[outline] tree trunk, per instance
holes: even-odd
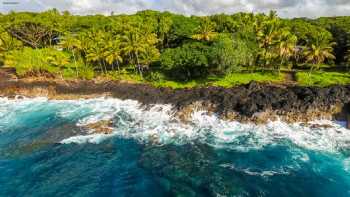
[[[143,79],[143,75],[141,69],[141,67],[139,61],[138,55],[136,52],[135,54],[137,62],[137,66],[139,71],[139,73],[142,79]]]
[[[107,70],[106,63],[103,59],[102,61],[104,69],[104,73],[107,74]]]
[[[100,67],[101,73],[104,73],[103,65],[102,65],[101,61],[98,61],[98,63]]]
[[[118,71],[120,71],[119,62],[120,61],[115,62],[117,63],[117,67]]]
[[[278,74],[279,76],[281,72],[281,68],[284,63],[284,58],[282,58],[281,63],[281,64],[278,69]]]
[[[110,65],[112,65],[112,70],[114,71],[115,70],[114,65],[115,63],[114,62]]]
[[[78,77],[78,69],[76,61],[76,59],[75,54],[73,49],[72,53],[74,61],[76,72],[76,77]]]

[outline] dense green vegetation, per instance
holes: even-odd
[[[202,17],[194,16],[188,17],[167,12],[147,11],[142,11],[133,15],[91,16],[76,16],[66,12],[61,13],[54,9],[42,13],[14,12],[4,15],[0,14],[0,65],[15,67],[19,76],[36,76],[69,79],[79,78],[84,79],[91,79],[95,77],[136,82],[148,82],[157,86],[166,86],[178,88],[205,85],[231,86],[238,84],[247,83],[251,80],[280,82],[284,80],[281,71],[290,70],[298,71],[297,76],[298,82],[304,85],[324,85],[336,83],[349,83],[349,74],[322,73],[322,70],[333,69],[346,69],[350,59],[350,17],[322,18],[314,20],[306,19],[281,19],[273,12],[266,14],[239,13],[231,15],[220,14]]]
[[[329,72],[322,72],[318,71],[320,72],[315,72],[311,74],[306,72],[299,72],[295,75],[297,75],[297,80],[300,85],[309,86],[319,86],[338,85],[336,84],[341,85],[350,84],[350,73]]]

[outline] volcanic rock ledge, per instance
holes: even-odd
[[[0,96],[5,97],[13,97],[17,95],[21,95],[29,97],[45,96],[51,99],[66,99],[93,98],[107,96],[122,99],[130,99],[137,100],[145,105],[152,104],[172,104],[177,112],[178,117],[182,120],[188,119],[193,111],[198,109],[217,114],[226,119],[242,121],[252,121],[257,123],[261,123],[271,120],[280,119],[289,122],[305,122],[321,118],[328,119],[346,120],[350,110],[350,86],[334,86],[322,88],[318,87],[306,87],[268,84],[261,84],[254,82],[244,85],[231,88],[213,87],[174,90],[169,88],[156,88],[148,85],[111,82],[107,82],[97,83],[93,81],[49,81],[8,80],[0,82]]]

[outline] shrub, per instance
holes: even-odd
[[[170,75],[176,79],[180,80],[184,80],[186,81],[198,77],[202,76],[208,73],[209,65],[207,54],[208,54],[208,46],[204,44],[197,42],[192,42],[184,45],[180,47],[172,49],[166,49],[161,56],[161,68],[167,71]]]
[[[29,76],[44,75],[59,76],[63,78],[73,78],[92,79],[95,74],[93,67],[89,65],[85,65],[82,60],[75,62],[71,62],[71,56],[69,53],[57,50],[53,48],[34,49],[30,48],[25,48],[22,50],[16,50],[11,52],[6,55],[6,65],[16,68],[16,73],[20,76],[31,75]]]
[[[12,51],[6,54],[5,59],[5,65],[16,68],[16,72],[19,76],[32,75],[43,75],[48,73],[54,75],[61,74],[60,72],[62,68],[69,64],[69,58],[70,58],[69,54],[57,50],[52,48],[37,49],[27,48],[27,47],[19,50]]]
[[[251,65],[255,58],[253,49],[250,49],[247,42],[239,38],[234,39],[228,35],[223,34],[218,36],[215,40],[210,48],[209,56],[210,58],[210,63],[212,67],[216,68],[218,72],[223,73],[229,73],[236,72],[240,71],[243,67],[246,67]]]
[[[92,66],[88,65],[81,64],[83,65],[79,67],[79,71],[78,75],[80,78],[89,80],[94,78],[95,74],[94,68]]]
[[[95,74],[94,68],[92,65],[86,64],[80,59],[77,61],[73,61],[75,60],[71,58],[71,62],[63,67],[63,71],[62,69],[64,79],[65,78],[73,78],[90,79],[94,78]]]
[[[160,72],[154,71],[155,72],[151,72],[146,75],[146,80],[150,82],[160,82],[164,80],[165,79],[164,74]]]

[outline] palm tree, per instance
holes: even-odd
[[[134,64],[136,59],[136,65],[138,69],[140,75],[142,76],[141,66],[139,60],[139,55],[140,53],[144,53],[146,50],[147,45],[142,41],[142,37],[138,32],[134,31],[128,31],[122,38],[123,42],[122,47],[123,45],[123,52],[130,57],[130,59]]]
[[[86,61],[92,63],[97,63],[100,67],[100,69],[102,73],[106,73],[107,72],[106,63],[106,58],[107,50],[109,50],[107,44],[106,46],[106,42],[108,43],[111,39],[111,35],[105,32],[92,30],[92,31],[87,33],[85,37],[86,37],[84,46],[84,50]]]
[[[295,55],[297,41],[297,37],[291,33],[290,32],[289,30],[284,29],[280,35],[280,40],[278,46],[279,55],[281,59],[281,65],[283,66],[285,62],[287,62],[291,57]]]
[[[0,28],[0,59],[4,56],[6,52],[17,49],[22,47],[22,43],[11,36],[1,27]]]
[[[100,67],[101,73],[105,73],[106,72],[106,68],[104,68],[101,62],[102,59],[103,61],[104,55],[103,57],[104,50],[95,43],[94,45],[90,45],[88,49],[86,51],[86,58],[87,62],[94,63],[98,63],[98,64]]]
[[[135,29],[130,31],[129,31],[123,36],[122,37],[122,41],[121,46],[123,51],[125,55],[129,56],[131,62],[135,64],[136,64],[138,71],[142,78],[142,67],[140,63],[140,57],[142,58],[143,55],[147,53],[147,50],[154,49],[155,45],[158,41],[156,35],[152,34],[141,35],[141,33]]]
[[[213,22],[212,23],[208,17],[204,17],[202,20],[200,25],[197,30],[197,34],[193,35],[192,38],[197,40],[210,41],[218,34],[213,31],[215,30]]]
[[[276,20],[278,17],[278,15],[276,11],[272,10],[271,10],[268,15],[267,17],[271,20]]]
[[[346,46],[348,49],[346,52],[345,56],[345,60],[347,63],[346,64],[346,68],[349,69],[350,55],[350,41],[348,41],[346,45]],[[347,35],[350,36],[350,32],[348,32]]]
[[[276,46],[279,42],[279,32],[277,31],[279,23],[275,20],[268,20],[270,21],[265,21],[260,24],[258,22],[256,25],[256,38],[258,42],[259,47],[261,50],[259,54],[261,56],[265,66],[271,65],[272,61],[276,58],[277,54],[276,55],[275,48]]]
[[[158,17],[157,34],[158,39],[159,37],[159,47],[161,50],[166,47],[166,46],[168,43],[168,35],[171,29],[173,22],[170,16],[165,15],[167,14],[163,14],[159,16]]]
[[[333,42],[329,42],[322,33],[321,35],[317,37],[314,41],[310,42],[309,43],[304,53],[307,62],[312,64],[310,71],[310,73],[315,69],[319,70],[321,64],[327,59],[335,59],[335,57],[333,54],[333,46],[336,44]]]
[[[5,53],[7,50],[7,48],[6,43],[4,39],[0,37],[0,60],[4,57]]]
[[[108,43],[106,46],[104,54],[105,61],[109,64],[112,65],[112,69],[114,70],[114,63],[116,63],[118,68],[118,72],[120,70],[119,67],[119,62],[120,64],[123,60],[120,47],[120,39],[118,38],[112,41],[108,41]]]
[[[76,70],[76,76],[78,76],[79,75],[78,70],[76,54],[81,50],[82,50],[82,45],[80,40],[70,35],[69,35],[65,37],[64,37],[62,41],[60,42],[60,46],[64,49],[65,49],[71,52],[72,53],[75,66]]]

